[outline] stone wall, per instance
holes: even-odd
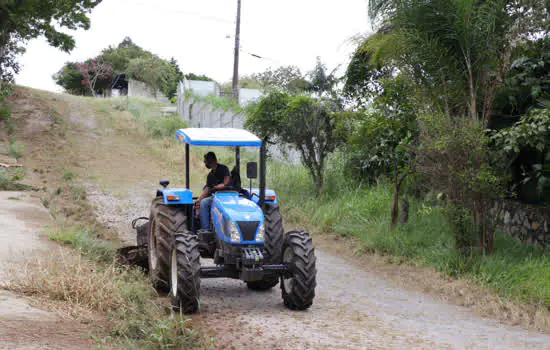
[[[498,227],[507,233],[524,241],[537,244],[545,247],[550,246],[550,206],[529,206],[516,201],[502,200],[495,203],[490,213],[496,218]]]

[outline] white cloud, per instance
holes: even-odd
[[[233,39],[235,28],[236,0],[162,0],[158,1],[144,0],[104,0],[91,14],[91,30],[73,32],[77,47],[69,55],[49,46],[43,38],[28,42],[27,51],[21,58],[22,69],[16,80],[18,84],[54,91],[59,91],[51,77],[67,61],[81,61],[96,55],[104,48],[110,45],[118,45],[127,35],[137,44],[164,58],[175,57],[183,71],[208,75],[221,82],[231,80],[233,65]],[[329,68],[346,63],[353,47],[348,40],[355,35],[369,31],[366,0],[321,1],[317,0],[242,0],[240,75],[263,71],[270,66],[295,65],[306,71],[314,66],[316,56],[321,56]],[[265,59],[253,58],[249,53],[260,55]]]

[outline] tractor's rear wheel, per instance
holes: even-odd
[[[172,299],[172,306],[174,311],[189,314],[196,312],[199,307],[200,285],[200,254],[198,237],[186,231],[181,233],[176,234],[173,248],[171,253],[170,276],[170,292]]]
[[[312,240],[308,232],[301,231],[292,231],[286,234],[283,250],[283,263],[287,265],[292,273],[292,277],[283,277],[281,285],[283,301],[286,307],[293,310],[304,310],[308,308],[312,305],[315,294],[316,280],[316,259]]]
[[[267,204],[264,214],[265,235],[264,248],[264,262],[267,264],[279,264],[282,257],[282,253],[284,233],[282,218],[278,204]],[[247,282],[248,288],[252,290],[267,290],[272,288],[279,283],[279,277],[272,277],[259,281],[255,281]]]
[[[180,206],[171,206],[165,205],[163,197],[157,197],[152,202],[150,218],[149,232],[147,248],[148,248],[148,256],[149,276],[155,288],[160,292],[167,292],[169,289],[169,279],[171,255],[174,237],[176,232],[186,229],[186,217],[185,210]]]

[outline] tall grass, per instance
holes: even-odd
[[[93,101],[99,111],[111,117],[116,111],[120,112],[125,111],[129,112],[133,120],[138,123],[139,128],[143,127],[149,137],[158,138],[174,137],[177,129],[183,128],[187,127],[187,123],[182,120],[177,114],[171,114],[164,116],[160,109],[167,106],[154,100],[136,97],[130,98],[116,98],[98,99]]]
[[[306,170],[302,167],[273,162],[269,166],[268,181],[276,190],[285,213],[285,220],[293,223],[306,224],[320,231],[358,238],[359,249],[366,251],[403,258],[415,264],[433,266],[438,270],[451,276],[471,279],[491,288],[503,297],[519,299],[526,303],[550,307],[550,256],[541,248],[523,243],[507,235],[497,232],[495,240],[495,253],[485,257],[475,252],[465,255],[457,252],[452,231],[443,214],[443,208],[430,206],[418,200],[412,199],[410,205],[409,223],[394,230],[390,229],[391,218],[392,192],[390,186],[382,183],[372,187],[360,186],[347,178],[341,166],[333,163],[327,170],[326,188],[321,197],[315,197],[315,189]]]
[[[56,302],[63,302],[68,317],[88,319],[97,319],[97,313],[105,315],[110,325],[110,331],[108,337],[96,336],[99,348],[105,347],[166,349],[171,348],[206,348],[206,342],[193,328],[188,319],[182,315],[173,314],[166,318],[165,311],[152,300],[157,296],[145,275],[139,269],[120,266],[114,262],[99,264],[73,251],[59,250],[45,259],[35,259],[9,269],[8,274],[9,281],[1,283],[3,288],[27,295],[37,296]]]

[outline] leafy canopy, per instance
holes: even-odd
[[[327,156],[343,143],[344,139],[343,134],[339,132],[339,125],[338,121],[341,110],[339,105],[328,99],[317,99],[301,95],[295,95],[279,91],[273,91],[259,101],[252,103],[246,107],[247,120],[244,126],[253,131],[266,141],[272,143],[284,142],[291,145],[299,152],[302,162],[309,171],[319,195],[324,185],[323,172]]]
[[[102,0],[3,0],[0,4],[0,80],[13,81],[13,74],[19,72],[19,66],[15,57],[24,51],[22,44],[34,38],[45,36],[49,44],[66,52],[71,51],[75,45],[74,39],[71,35],[61,32],[58,28],[65,28],[73,30],[80,29],[89,29],[90,23],[88,15],[93,8],[99,4]]]

